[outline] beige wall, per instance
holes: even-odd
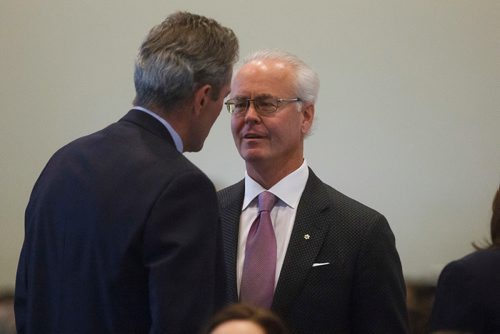
[[[0,127],[0,286],[13,286],[18,255],[23,237],[23,213],[33,184],[51,154],[70,140],[98,129],[117,119],[126,112],[133,97],[132,70],[136,50],[150,27],[175,10],[183,9],[214,17],[234,29],[240,38],[242,55],[259,48],[283,48],[298,54],[320,73],[321,87],[314,134],[307,140],[306,159],[323,181],[385,213],[395,233],[406,277],[433,281],[443,264],[470,251],[470,244],[487,236],[491,199],[500,181],[500,95],[498,90],[500,78],[499,49],[500,2],[493,0],[329,1],[201,1],[197,0],[155,1],[144,0],[74,1],[60,0],[34,1],[0,0],[0,105],[2,116]],[[202,153],[189,155],[221,188],[243,177],[243,165],[234,148],[229,130],[229,118],[224,112],[214,127]]]

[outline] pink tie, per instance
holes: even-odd
[[[278,198],[270,192],[265,191],[258,195],[258,201],[259,215],[253,223],[248,234],[246,245],[245,257],[240,288],[240,301],[266,308],[270,308],[272,303],[274,291],[277,252],[276,240],[273,227],[271,221],[270,213]]]

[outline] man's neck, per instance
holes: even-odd
[[[304,160],[303,158],[299,159],[301,160],[291,161],[282,166],[278,166],[273,163],[264,163],[246,162],[246,169],[249,176],[258,183],[265,189],[269,189],[285,177],[299,168],[302,164]]]

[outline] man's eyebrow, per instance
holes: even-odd
[[[266,98],[276,98],[273,95],[269,94],[261,94],[254,97],[255,98],[261,98],[259,99]]]
[[[239,99],[237,100],[249,99],[249,97],[245,95],[236,95],[231,98],[233,99]]]

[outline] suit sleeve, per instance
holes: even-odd
[[[206,176],[197,172],[183,172],[168,184],[154,206],[144,231],[144,252],[146,266],[149,271],[149,292],[152,321],[151,333],[196,333],[212,314],[215,301],[215,272],[218,250],[217,234],[219,229],[218,208],[214,186]]]
[[[353,333],[408,333],[408,319],[406,305],[406,289],[399,256],[395,247],[395,239],[386,219],[378,213],[366,232],[357,262],[354,282],[353,299],[354,303],[352,324],[354,329]]]

